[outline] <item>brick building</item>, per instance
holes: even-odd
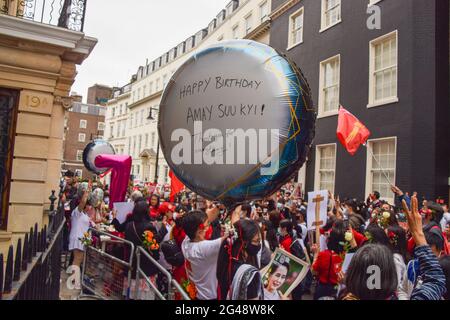
[[[99,105],[85,104],[77,102],[74,102],[66,117],[64,144],[64,158],[62,168],[63,171],[70,170],[74,172],[83,179],[87,179],[94,178],[92,173],[89,172],[84,166],[82,159],[82,154],[85,147],[89,142],[96,138],[103,138],[105,123],[105,107]]]
[[[96,84],[89,88],[88,87],[88,92],[87,103],[90,104],[102,105],[106,105],[107,101],[112,97],[113,88],[104,85]]]

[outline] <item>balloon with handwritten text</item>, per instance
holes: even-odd
[[[158,125],[161,147],[168,164],[178,178],[191,190],[208,199],[222,201],[227,204],[260,199],[273,193],[296,174],[305,161],[314,137],[316,116],[307,82],[299,68],[285,57],[269,46],[249,40],[234,40],[216,44],[192,55],[173,75],[162,96]]]

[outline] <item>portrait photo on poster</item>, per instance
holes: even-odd
[[[301,282],[305,277],[310,267],[309,264],[280,248],[276,248],[274,255],[269,265],[260,271],[262,277],[264,290],[264,300],[283,300],[288,298],[291,293]]]

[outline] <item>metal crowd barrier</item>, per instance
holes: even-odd
[[[127,297],[127,292],[131,285],[131,280],[132,264],[134,252],[134,243],[108,233],[94,229],[90,229],[92,236],[97,238],[93,244],[85,247],[85,251],[81,283],[82,290],[78,299],[89,298],[105,300],[125,300]],[[108,240],[102,240],[102,236],[107,237]]]
[[[137,260],[136,267],[135,295],[135,298],[141,300],[154,300],[157,298],[161,300],[174,300],[175,290],[179,293],[181,298],[185,300],[191,300],[187,294],[177,281],[173,279],[171,274],[160,264],[151,256],[147,250],[142,247],[138,246],[136,249],[136,256]],[[168,285],[167,288],[167,293],[161,292],[148,276],[144,272],[141,267],[142,258],[148,259],[160,272],[162,274],[166,277]],[[143,278],[144,286],[146,286],[149,291],[150,289],[150,295],[141,294],[142,287],[141,286],[141,277]]]

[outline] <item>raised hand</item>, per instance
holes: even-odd
[[[422,222],[422,218],[419,212],[418,205],[418,200],[416,196],[413,196],[411,200],[411,210],[409,209],[405,200],[402,200],[402,206],[407,218],[409,230],[415,242],[416,246],[420,246],[427,245],[423,230]]]

